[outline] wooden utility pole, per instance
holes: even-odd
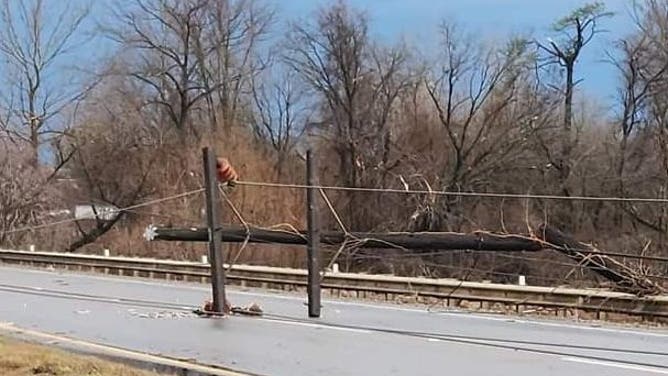
[[[362,248],[369,248],[386,249],[391,248],[421,250],[460,250],[514,252],[529,251],[539,251],[550,247],[525,235],[515,235],[495,234],[483,232],[461,233],[426,232],[418,233],[403,232],[385,233],[351,232],[347,234],[342,232],[332,231],[321,231],[319,238],[321,244],[339,246],[351,238],[360,240],[355,246]],[[222,240],[226,242],[243,243],[272,243],[290,245],[308,245],[308,231],[287,232],[283,230],[272,230],[250,226],[227,225],[221,232]],[[204,242],[208,241],[207,229],[179,228],[171,228],[153,227],[151,241],[185,241]]]
[[[318,182],[316,174],[316,163],[312,154],[311,150],[308,150],[306,156],[307,171],[306,182],[309,187],[307,190],[307,227],[308,225],[307,254],[308,282],[307,288],[308,300],[308,311],[309,317],[320,317],[321,301],[319,254],[320,235],[317,200],[317,187]]]
[[[216,157],[214,152],[208,148],[203,148],[203,155],[205,184],[206,204],[208,234],[207,238],[209,246],[209,258],[211,266],[211,275],[213,302],[213,311],[220,313],[225,313],[226,300],[225,297],[225,277],[223,264],[224,260],[222,249],[222,230],[220,222],[220,212],[221,200],[216,175]]]
[[[341,245],[348,239],[358,239],[356,247],[382,249],[393,248],[419,250],[456,250],[514,252],[535,252],[548,249],[552,249],[567,256],[582,266],[596,273],[614,283],[619,291],[630,292],[640,295],[654,294],[663,291],[663,288],[641,274],[618,262],[593,247],[577,241],[555,229],[542,225],[538,229],[538,238],[522,235],[495,234],[484,232],[462,233],[447,233],[433,232],[411,233],[406,232],[390,233],[368,233],[354,232],[348,233],[325,231],[320,232],[319,243],[330,245]],[[310,231],[299,231],[292,233],[284,231],[270,230],[254,227],[249,228],[228,226],[221,233],[222,239],[229,242],[272,243],[298,245],[309,245]],[[206,229],[176,229],[151,227],[152,237],[148,240],[187,241],[206,241]]]

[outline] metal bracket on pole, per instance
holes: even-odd
[[[308,232],[307,255],[308,281],[307,289],[308,299],[308,313],[309,317],[320,317],[321,305],[321,298],[319,256],[320,235],[317,200],[317,187],[316,165],[311,150],[308,150],[306,155],[307,171],[307,184],[309,187],[307,190],[307,220]]]
[[[216,174],[216,157],[214,152],[208,148],[203,148],[203,154],[207,218],[209,253],[209,258],[211,266],[211,275],[213,302],[213,310],[217,313],[225,313],[224,309],[226,305],[225,292],[225,277],[223,265],[222,240],[220,218],[221,197],[218,190]]]

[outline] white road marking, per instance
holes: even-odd
[[[668,374],[668,369],[664,369],[652,367],[626,364],[621,363],[595,360],[588,359],[576,357],[563,357],[560,359],[567,361],[595,365],[611,367],[619,368],[637,371],[658,374]]]
[[[360,302],[351,302],[323,299],[323,305],[330,305],[351,306],[379,310],[385,310],[432,315],[452,316],[465,319],[495,321],[510,321],[521,324],[582,330],[587,330],[629,335],[639,335],[664,338],[668,338],[668,333],[661,333],[628,329],[621,329],[597,327],[582,325],[522,319],[515,316],[501,316],[497,317],[465,312],[428,311],[424,309],[397,307],[389,305],[377,305]],[[85,278],[103,281],[118,282],[146,285],[156,287],[165,287],[183,289],[194,291],[210,292],[209,288],[200,287],[174,283],[135,280],[125,277],[101,276],[75,273],[70,271],[47,271],[23,268],[16,268],[0,266],[0,269],[4,268],[24,272],[52,275],[57,274],[77,278]],[[229,287],[228,291],[232,295],[242,295],[304,302],[306,298],[259,292],[239,291]]]
[[[582,325],[561,323],[555,323],[540,321],[521,319],[515,316],[499,317],[495,317],[472,314],[466,314],[451,312],[440,312],[438,313],[432,312],[432,314],[436,314],[448,316],[456,316],[462,318],[496,321],[502,321],[541,326],[575,329],[580,330],[587,330],[630,335],[640,335],[656,337],[668,337],[668,333],[661,333],[645,331],[641,331],[630,329],[619,329],[588,326],[584,322]]]
[[[325,325],[314,323],[291,321],[280,320],[267,318],[261,318],[258,320],[264,321],[281,324],[287,325],[291,325],[305,327],[311,327],[320,329],[324,329],[336,331],[357,333],[366,334],[370,334],[373,332],[369,330],[349,328]]]

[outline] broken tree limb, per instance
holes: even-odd
[[[663,292],[663,288],[641,274],[636,272],[627,266],[602,253],[593,246],[578,241],[557,230],[542,223],[538,228],[538,237],[547,244],[544,245],[567,256],[582,266],[587,268],[614,283],[617,290],[632,293],[638,295],[649,295]]]
[[[354,243],[355,246],[365,248],[400,248],[418,250],[430,250],[434,249],[453,250],[509,251],[539,251],[545,248],[543,244],[523,236],[495,234],[484,232],[462,233],[446,233],[436,232],[410,233],[406,232],[388,233],[368,233],[354,232],[350,233],[323,231],[320,235],[320,243],[328,245],[340,245],[346,242]],[[307,245],[306,231],[292,232],[251,227],[248,232],[245,227],[224,225],[222,231],[222,241],[227,242],[245,242],[248,236],[248,241],[252,243],[272,243],[298,245]],[[149,227],[146,232],[145,237],[149,240],[204,242],[208,240],[208,232],[202,228],[182,229],[154,227]]]

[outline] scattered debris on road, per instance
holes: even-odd
[[[263,312],[261,308],[258,304],[254,303],[246,307],[232,306],[228,306],[226,303],[226,312],[221,313],[213,311],[213,304],[210,300],[206,300],[202,308],[198,308],[192,311],[196,314],[200,316],[210,317],[213,316],[223,316],[227,314],[235,314],[253,316],[261,316]]]
[[[172,311],[143,312],[141,312],[135,309],[128,309],[128,313],[134,317],[150,319],[178,319],[182,318],[193,317],[191,313],[186,312]]]

